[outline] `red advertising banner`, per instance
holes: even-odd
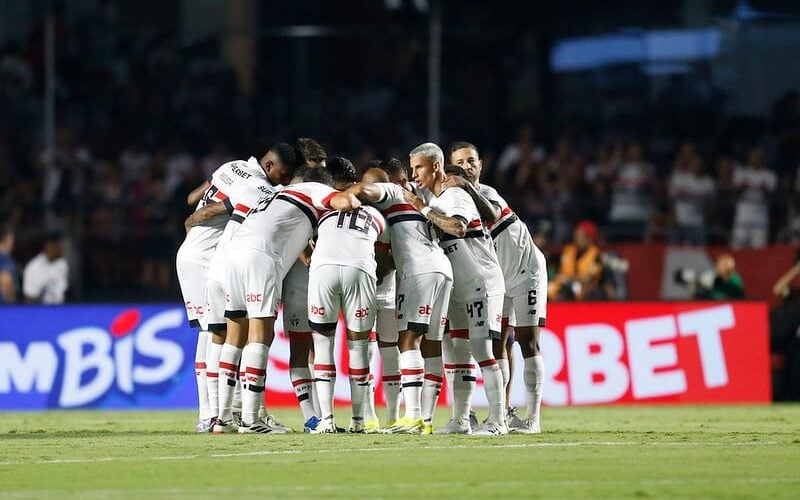
[[[713,302],[687,303],[606,303],[554,304],[548,308],[548,325],[542,336],[542,348],[549,375],[545,386],[544,403],[551,405],[570,405],[640,403],[763,403],[771,401],[767,312],[766,304],[758,302],[719,303]]]

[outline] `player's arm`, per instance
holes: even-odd
[[[12,303],[16,302],[16,290],[12,274],[4,270],[0,270],[0,296],[2,296],[5,303]]]
[[[313,240],[309,240],[308,244],[304,250],[299,256],[298,258],[303,265],[307,267],[310,267],[311,257],[313,252],[314,246]]]
[[[378,202],[384,194],[380,187],[370,183],[359,182],[346,190],[338,194],[331,199],[331,206],[334,210],[343,211],[350,211],[361,206],[361,202]]]
[[[204,206],[190,215],[185,221],[184,225],[187,232],[192,227],[203,223],[215,217],[232,212],[232,207],[229,207],[230,202],[227,203],[223,202],[216,202]]]
[[[207,180],[202,183],[190,193],[187,197],[187,204],[190,206],[196,206],[198,202],[202,199],[202,197],[211,184]]]
[[[449,216],[434,210],[425,204],[425,202],[413,193],[409,191],[404,191],[403,193],[406,200],[411,204],[424,216],[432,223],[444,232],[461,239],[466,234],[467,226],[466,220],[457,216]]]
[[[381,242],[376,242],[375,249],[375,256],[377,267],[376,271],[377,279],[377,284],[380,285],[385,277],[395,268],[395,264],[393,258],[390,248],[391,248],[388,244]]]
[[[482,221],[490,224],[496,222],[500,217],[502,212],[499,206],[495,205],[475,189],[474,185],[458,175],[449,175],[443,185],[449,188],[456,187],[465,190],[470,196],[474,202],[479,212]]]

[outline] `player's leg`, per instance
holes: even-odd
[[[502,435],[508,432],[505,421],[505,392],[502,382],[502,375],[498,364],[494,357],[492,346],[492,341],[500,337],[503,295],[492,295],[473,298],[467,301],[467,314],[469,318],[470,342],[471,351],[481,370],[484,383],[484,389],[489,406],[489,415],[485,423],[475,434],[482,435]]]
[[[424,335],[421,345],[421,351],[423,356],[425,373],[423,383],[421,398],[421,408],[424,425],[422,434],[433,434],[433,416],[441,391],[443,379],[442,343],[452,286],[452,281],[445,276],[437,273],[432,279],[431,313],[428,332]]]
[[[364,403],[364,424],[366,433],[380,433],[380,428],[379,419],[376,410],[375,402],[376,392],[376,382],[374,362],[378,356],[377,337],[375,331],[370,331],[368,337],[369,342],[368,347],[368,364],[370,371],[368,378],[368,388]]]
[[[473,431],[470,426],[470,402],[476,386],[476,380],[475,365],[473,364],[469,340],[469,331],[465,303],[451,299],[448,311],[449,332],[443,340],[444,367],[450,384],[452,418],[446,427],[435,432],[439,434],[469,434]]]
[[[391,309],[379,308],[376,321],[376,330],[378,338],[378,343],[382,364],[382,385],[387,411],[387,426],[391,428],[399,417],[399,398],[401,390],[401,379],[399,362],[400,354],[398,346],[398,325],[394,305]]]
[[[314,269],[309,275],[308,298],[308,312],[309,324],[312,330],[315,357],[314,370],[314,382],[320,408],[320,423],[313,429],[309,430],[313,433],[336,433],[333,407],[334,401],[334,391],[337,373],[335,363],[335,335],[339,311],[341,307],[341,289],[339,283],[338,266],[332,265],[326,265]]]
[[[207,282],[206,306],[205,313],[209,330],[211,335],[206,354],[207,386],[210,410],[216,415],[215,419],[219,417],[219,364],[221,352],[226,338],[226,324],[224,316],[225,304],[224,284],[210,278]]]
[[[510,362],[507,350],[508,340],[512,332],[511,328],[508,321],[509,317],[509,310],[511,307],[511,299],[506,296],[503,300],[503,308],[500,332],[500,338],[492,341],[493,354],[500,368],[502,379],[502,384],[504,392],[507,396],[508,392],[507,388],[510,378]],[[506,402],[508,405],[508,399],[506,395]]]

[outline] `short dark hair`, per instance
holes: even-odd
[[[327,159],[327,154],[324,148],[314,139],[306,137],[300,137],[295,142],[295,148],[301,152],[305,160],[319,162]]]
[[[408,178],[408,171],[405,165],[397,158],[392,157],[384,161],[379,167],[384,170],[389,176],[391,178],[405,177]]]
[[[304,182],[318,182],[332,187],[334,184],[334,179],[330,172],[325,168],[315,168],[304,166],[295,171],[294,178],[302,178]]]
[[[299,151],[291,145],[287,143],[279,143],[272,146],[269,150],[278,156],[278,157],[288,171],[289,175],[293,175],[296,170],[305,163],[305,159],[300,151]]]
[[[474,150],[479,155],[478,148],[473,144],[469,142],[465,141],[456,141],[451,145],[450,150],[451,154],[461,149],[469,148]]]
[[[335,183],[347,183],[349,184],[357,182],[357,173],[352,163],[349,159],[342,157],[335,157],[327,161],[326,168],[331,174]]]
[[[449,175],[456,175],[461,177],[465,179],[469,179],[467,175],[463,168],[455,165],[448,165],[444,167],[444,172]]]
[[[368,170],[372,168],[382,168],[383,162],[382,160],[378,159],[372,159],[367,162],[365,166],[364,171]]]

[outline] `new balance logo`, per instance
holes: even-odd
[[[477,327],[483,327],[485,325],[485,321],[481,320],[479,321],[477,321],[476,324]]]

